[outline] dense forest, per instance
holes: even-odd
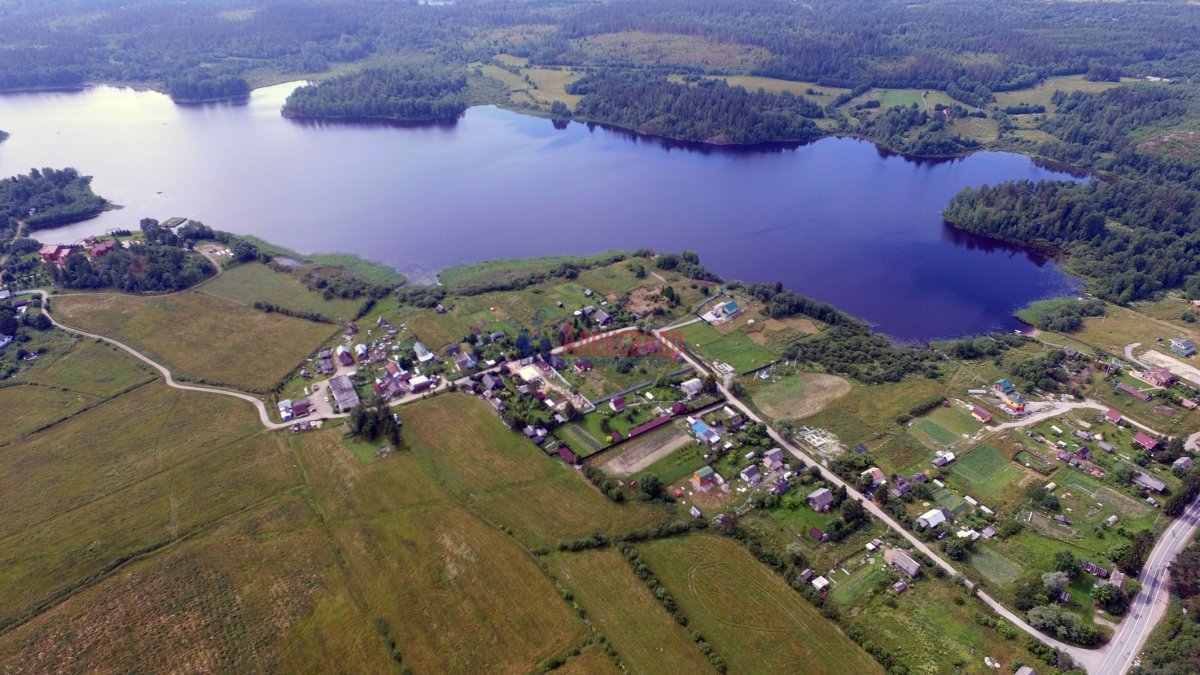
[[[509,0],[464,0],[451,4],[400,3],[383,0],[247,0],[234,4],[219,0],[169,4],[120,0],[9,0],[0,11],[0,89],[76,86],[84,82],[113,81],[161,84],[198,73],[247,78],[253,72],[300,74],[328,71],[333,65],[418,53],[455,67],[504,52],[525,56],[540,64],[613,67],[652,66],[688,72],[759,74],[847,87],[862,85],[939,89],[974,107],[991,100],[993,93],[1027,87],[1050,75],[1082,74],[1110,81],[1122,75],[1182,78],[1200,74],[1200,12],[1183,2],[1094,3],[931,0],[814,0],[802,4],[783,0],[613,0],[591,3],[557,0],[520,4]],[[642,59],[623,53],[597,54],[583,44],[591,36],[628,33],[681,35],[759,55],[745,63],[721,65],[669,52]]]
[[[0,220],[5,228],[15,228],[19,221],[24,221],[30,230],[60,225],[96,216],[108,206],[107,201],[95,194],[90,187],[91,177],[81,175],[73,168],[60,169],[32,169],[29,173],[0,180]]]
[[[245,79],[232,75],[223,75],[207,71],[195,71],[185,75],[167,78],[165,84],[167,92],[176,102],[199,101],[244,97],[250,93],[250,86]]]
[[[83,252],[69,254],[63,268],[51,267],[51,273],[56,283],[71,289],[90,289],[111,288],[130,293],[175,291],[193,286],[214,273],[213,265],[202,256],[178,247],[138,242],[127,249],[118,247],[106,256],[91,261]]]
[[[589,74],[567,86],[567,92],[582,96],[575,110],[575,116],[583,119],[614,124],[645,134],[686,141],[700,141],[719,144],[751,144],[778,141],[808,141],[823,135],[811,119],[824,116],[821,107],[804,98],[785,93],[750,92],[740,87],[731,87],[723,81],[706,79],[681,84],[669,81],[665,74],[637,71],[606,70]]]
[[[322,83],[298,88],[286,100],[283,110],[284,116],[308,118],[379,118],[399,120],[445,120],[458,118],[466,110],[466,77],[464,73],[435,68],[371,68],[337,77]]]
[[[1040,123],[1040,129],[1058,139],[1029,149],[1036,153],[1097,171],[1100,178],[1081,183],[1057,181],[1021,181],[963,191],[955,196],[942,214],[949,223],[972,232],[1066,253],[1069,268],[1089,279],[1096,294],[1120,304],[1151,297],[1162,290],[1183,287],[1200,291],[1200,177],[1193,148],[1160,150],[1172,127],[1189,125],[1200,114],[1194,92],[1176,87],[1144,85],[1118,87],[1102,93],[1055,94],[1058,113]]]

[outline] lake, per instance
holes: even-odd
[[[611,248],[697,251],[706,266],[727,278],[784,283],[790,289],[834,304],[897,338],[920,340],[1020,327],[1010,313],[1031,300],[1076,291],[1079,282],[1029,252],[950,230],[938,213],[960,188],[1017,179],[1069,178],[1012,153],[981,153],[953,161],[915,161],[881,152],[873,143],[835,137],[798,147],[731,149],[669,143],[575,122],[560,130],[547,120],[489,107],[472,108],[457,123],[411,126],[364,123],[316,123],[282,119],[278,110],[295,83],[260,89],[242,102],[178,106],[159,93],[98,86],[78,92],[36,92],[0,96],[0,127],[13,135],[0,146],[0,175],[23,173],[36,166],[73,167],[93,176],[97,193],[125,207],[89,221],[35,234],[45,242],[68,242],[115,228],[136,229],[140,217],[188,216],[220,229],[253,235],[302,252],[351,252],[389,264],[421,281],[449,264],[493,258],[593,252]]]

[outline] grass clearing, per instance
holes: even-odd
[[[635,576],[620,552],[613,548],[588,552],[556,555],[551,564],[552,571],[561,583],[570,588],[591,619],[617,650],[623,661],[634,673],[701,672],[711,668],[707,659],[689,636],[687,629],[677,624],[652,595],[643,582]]]
[[[107,293],[55,296],[52,301],[57,318],[66,324],[121,340],[171,369],[176,376],[254,390],[268,389],[295,368],[307,355],[336,331],[334,326],[263,312],[200,292],[186,291],[165,296],[136,296]]]
[[[713,79],[722,79],[732,86],[739,86],[751,92],[762,89],[770,93],[779,93],[788,92],[798,96],[804,96],[819,103],[824,104],[842,94],[850,91],[850,89],[820,85],[813,83],[758,76],[734,75],[736,76],[714,76]],[[809,90],[816,94],[808,94]]]
[[[836,376],[817,373],[798,373],[791,376],[785,376],[754,391],[752,397],[754,403],[765,414],[776,419],[803,419],[819,412],[851,391],[851,385],[846,379]]]
[[[931,419],[925,418],[913,425],[940,445],[945,446],[950,445],[958,441],[959,437],[939,425]]]
[[[969,483],[973,496],[988,498],[1004,491],[1024,477],[1025,472],[1009,460],[1004,452],[992,445],[982,444],[960,456],[951,468],[951,474]]]
[[[688,346],[709,361],[729,363],[737,373],[742,374],[760,369],[777,360],[779,355],[752,341],[745,333],[739,331],[723,335],[707,323],[699,322],[684,327],[678,331]]]
[[[73,343],[64,354],[41,357],[18,376],[17,380],[50,388],[70,390],[88,396],[103,398],[126,390],[154,379],[157,375],[151,369],[116,347],[96,340],[71,338]]]
[[[1010,584],[1017,579],[1021,571],[1021,567],[1000,553],[990,546],[977,547],[976,551],[971,557],[970,562],[978,570],[992,583],[1003,586]]]
[[[1111,82],[1096,82],[1087,80],[1083,75],[1047,77],[1043,82],[1032,88],[1006,92],[996,92],[995,96],[998,103],[1002,108],[1019,104],[1044,105],[1049,113],[1057,110],[1050,99],[1056,90],[1067,92],[1079,91],[1089,93],[1102,92],[1119,84]],[[1130,78],[1122,78],[1123,82],[1131,81]]]
[[[224,271],[218,276],[203,284],[199,289],[203,292],[251,307],[258,300],[294,311],[319,314],[339,323],[351,321],[362,304],[361,300],[324,299],[318,294],[308,289],[301,280],[288,273],[275,271],[265,265],[256,262],[237,265]]]
[[[696,535],[649,542],[638,547],[650,568],[671,593],[691,622],[726,660],[733,672],[867,673],[882,672],[878,664],[773,572],[732,541],[711,535]]]
[[[564,263],[590,264],[620,255],[625,255],[625,251],[611,250],[595,254],[583,256],[573,255],[548,256],[514,259],[501,259],[456,265],[438,272],[439,281],[452,291],[466,287],[500,283],[526,277],[535,273],[546,272]]]
[[[9,444],[47,424],[69,416],[99,401],[97,397],[80,393],[29,385],[19,385],[0,388],[0,409],[4,409],[6,422],[0,428],[0,446]]]

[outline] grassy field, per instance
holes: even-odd
[[[246,263],[230,268],[201,286],[200,291],[241,304],[250,306],[259,301],[273,304],[293,311],[319,314],[339,323],[352,320],[362,304],[362,300],[326,300],[306,287],[301,280],[291,274],[275,271],[261,263]]]
[[[260,250],[268,252],[276,256],[283,256],[302,263],[303,268],[328,276],[348,275],[371,283],[394,288],[404,284],[407,278],[389,266],[354,255],[341,253],[328,253],[309,255],[301,254],[252,236],[243,235],[242,238],[256,245]]]
[[[723,335],[706,323],[700,322],[681,328],[679,332],[689,348],[694,350],[707,360],[727,363],[739,373],[751,372],[768,365],[778,359],[777,354],[756,343],[740,331]]]
[[[1078,91],[1092,93],[1104,91],[1118,85],[1112,82],[1095,82],[1087,80],[1081,75],[1049,77],[1037,86],[1027,89],[1005,92],[996,92],[996,101],[1002,108],[1008,106],[1024,103],[1034,105],[1044,105],[1048,112],[1054,112],[1055,107],[1050,98],[1057,89],[1066,92]]]
[[[701,535],[655,541],[638,546],[647,564],[667,587],[695,629],[699,630],[728,663],[732,672],[881,673],[879,664],[831,624],[771,570],[765,567],[734,542],[715,536]]]
[[[336,331],[336,327],[259,311],[203,293],[186,291],[166,296],[133,296],[118,294],[77,294],[55,297],[52,301],[56,318],[66,324],[121,340],[168,367],[177,376],[260,390],[269,388],[306,358],[308,354]]]
[[[106,398],[157,377],[151,369],[116,347],[96,340],[74,338],[55,330],[54,335],[65,337],[69,346],[60,351],[56,350],[40,358],[20,373],[16,380],[44,387],[71,391],[87,397]]]
[[[688,630],[677,624],[628,566],[621,553],[613,548],[577,554],[560,554],[552,562],[551,569],[556,578],[573,592],[576,600],[587,612],[590,619],[609,640],[627,667],[634,673],[707,672],[711,667],[707,659],[689,636]]]
[[[0,446],[6,445],[30,433],[51,422],[64,418],[98,402],[98,397],[81,393],[30,385],[20,385],[0,388],[0,409],[5,411],[6,423],[0,427]]]
[[[592,255],[584,256],[565,255],[536,257],[516,259],[501,259],[456,265],[440,271],[438,275],[440,281],[451,290],[467,286],[497,283],[527,276],[532,273],[548,271],[564,263],[588,263],[608,258],[623,251],[611,250]]]
[[[849,92],[851,89],[819,85],[814,83],[794,81],[768,77],[739,75],[719,77],[713,79],[723,79],[732,86],[739,86],[753,92],[762,89],[771,93],[779,93],[788,92],[798,96],[805,96],[820,104],[824,105],[843,93]],[[807,93],[811,89],[816,95]]]
[[[1009,489],[1024,477],[1025,472],[1009,460],[1001,450],[988,444],[978,446],[959,457],[951,468],[952,474],[966,481],[971,488],[971,494],[977,498],[987,498]]]
[[[159,384],[150,384],[94,408],[7,448],[0,464],[0,479],[7,485],[5,517],[0,521],[0,537],[5,540],[6,562],[0,574],[0,622],[15,620],[72,590],[134,554],[168,545],[295,483],[295,472],[278,436],[264,436],[255,415],[247,404],[225,398],[177,392]]]
[[[1078,304],[1078,299],[1074,296],[1066,296],[1036,301],[1017,311],[1014,315],[1026,324],[1037,325],[1045,314],[1061,309],[1061,308]]]
[[[947,430],[931,419],[923,419],[913,425],[918,429],[927,435],[938,444],[943,446],[950,445],[958,441],[959,437],[955,434]]]
[[[803,419],[819,412],[850,392],[851,386],[845,379],[835,376],[816,373],[799,373],[782,377],[774,382],[753,390],[752,399],[755,405],[765,414],[776,419]]]
[[[933,90],[909,89],[890,89],[881,91],[881,107],[885,109],[897,106],[908,108],[915,104],[919,109],[932,109],[936,107],[945,107],[955,105],[955,101],[943,92]],[[870,92],[863,100],[870,100],[874,92]],[[922,94],[927,94],[924,99]]]

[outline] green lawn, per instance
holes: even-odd
[[[1009,488],[1021,478],[1024,472],[1010,461],[1000,449],[988,444],[982,444],[960,456],[951,468],[952,474],[966,482],[972,489],[973,496],[980,498],[987,498]]]
[[[740,374],[754,371],[768,365],[778,359],[778,355],[757,344],[742,332],[738,331],[723,335],[705,323],[700,322],[685,327],[679,331],[689,348],[697,352],[707,360],[728,363]]]
[[[438,275],[441,283],[452,289],[503,282],[526,276],[533,273],[547,271],[565,263],[589,264],[626,254],[616,249],[586,256],[563,255],[513,259],[501,259],[458,265],[442,270]]]
[[[1007,558],[990,546],[985,545],[977,547],[976,552],[971,556],[970,563],[994,584],[1005,585],[1012,583],[1020,574],[1021,570],[1020,566]]]
[[[252,305],[260,301],[298,312],[319,314],[339,323],[352,320],[362,304],[362,300],[325,299],[305,286],[303,282],[292,274],[284,272],[277,272],[260,263],[245,263],[225,270],[218,276],[203,284],[201,291],[245,305]]]
[[[939,425],[931,419],[923,419],[914,426],[926,434],[936,442],[944,446],[952,444],[959,440],[958,436]]]

